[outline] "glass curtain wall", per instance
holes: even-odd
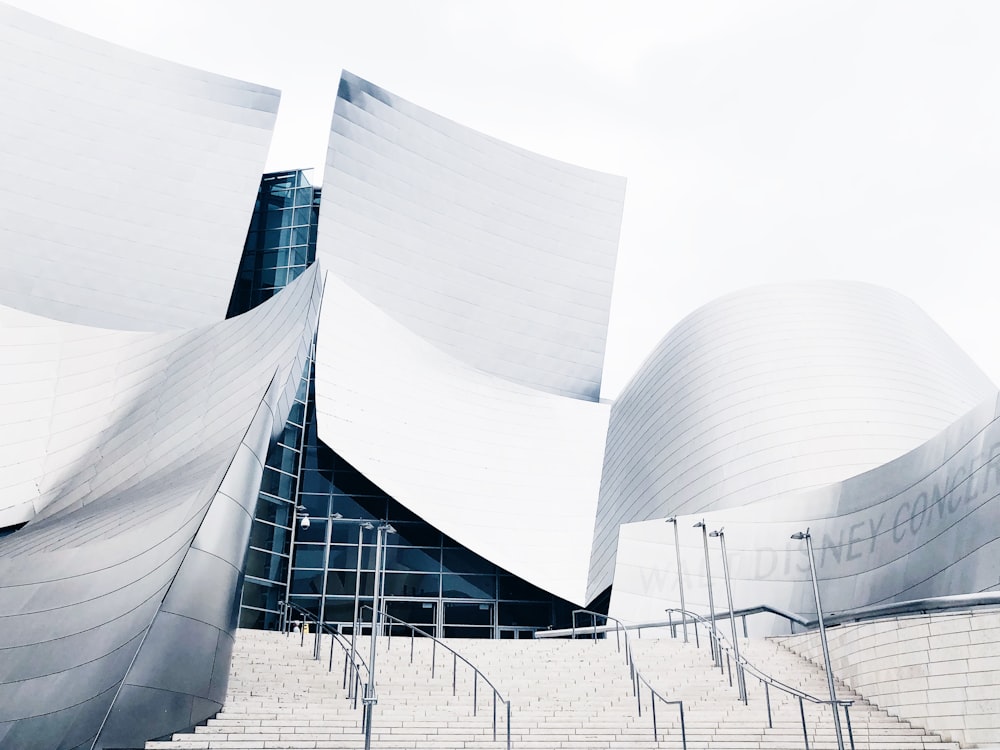
[[[387,536],[385,586],[387,613],[444,637],[530,637],[534,630],[570,626],[572,605],[502,570],[432,527],[379,489],[318,439],[315,424],[313,369],[311,360],[304,372],[289,421],[281,437],[269,451],[252,529],[240,617],[240,627],[276,628],[279,620],[278,602],[287,599],[319,615],[322,600],[324,620],[350,628],[353,618],[358,548],[358,523],[328,521],[328,511],[346,518],[389,522],[397,531]],[[301,170],[263,176],[228,314],[238,315],[270,298],[314,261],[320,190],[311,186]],[[362,531],[360,602],[370,606],[373,587],[375,530]],[[310,519],[309,528],[302,529],[295,507],[301,503]]]
[[[267,456],[251,532],[239,625],[243,627],[275,628],[278,621],[278,603],[286,596],[300,461],[311,367],[307,366],[302,376],[291,412],[282,434],[270,448]],[[320,190],[312,187],[301,170],[264,175],[262,179],[228,312],[229,317],[240,314],[264,302],[297,277],[314,261]]]

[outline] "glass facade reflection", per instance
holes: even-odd
[[[278,623],[278,602],[286,598],[318,615],[323,608],[324,620],[348,627],[352,623],[359,551],[361,556],[360,604],[370,604],[373,586],[375,530],[363,531],[359,550],[358,522],[326,520],[337,512],[345,519],[388,521],[397,531],[387,537],[384,588],[388,613],[444,637],[524,637],[539,629],[569,626],[573,606],[493,565],[428,524],[379,489],[322,442],[316,433],[312,363],[304,374],[292,414],[281,439],[269,450],[251,536],[240,620],[242,627],[274,628]],[[319,190],[311,186],[301,171],[264,175],[228,313],[236,315],[268,299],[315,260],[315,241],[319,210]],[[309,529],[301,529],[295,509],[300,504],[310,519]]]

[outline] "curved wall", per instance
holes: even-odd
[[[539,391],[481,372],[448,355],[417,336],[330,274],[328,278],[317,343],[316,400],[319,438],[384,491],[432,525],[491,562],[560,597],[582,604],[586,585],[587,561],[600,478],[600,465],[609,407]]]
[[[588,598],[592,599],[612,583],[619,525],[648,519],[738,507],[839,481],[885,463],[922,443],[996,391],[992,383],[931,319],[909,300],[889,290],[861,283],[831,281],[763,286],[725,296],[688,316],[663,339],[612,407],[593,545]]]
[[[709,529],[725,528],[735,608],[766,604],[815,618],[815,609],[804,543],[789,539],[791,534],[808,528],[812,536],[824,611],[839,612],[867,606],[940,596],[1000,590],[1000,409],[995,395],[924,444],[891,462],[838,483],[740,507],[678,517],[684,587],[688,608],[707,613],[707,593],[701,532],[691,525],[704,516]],[[678,605],[678,582],[671,525],[659,519],[622,526],[611,611],[630,620],[663,619],[663,607]],[[709,539],[716,610],[727,610],[719,544]]]
[[[0,99],[5,105],[0,124],[0,304],[60,320],[108,328],[142,330],[189,328],[224,318],[270,140],[279,95],[278,91],[149,57],[71,30],[0,4]]]
[[[25,527],[0,540],[0,746],[44,750],[99,747],[136,747],[146,740],[188,727],[217,712],[224,700],[244,556],[268,441],[283,426],[311,346],[321,291],[317,269],[312,269],[284,292],[242,317],[182,333],[139,334],[96,331],[90,340],[80,334],[57,361],[34,361],[42,369],[66,367],[52,386],[53,422],[79,405],[100,401],[108,419],[76,426],[60,435],[60,445],[79,443],[76,461],[47,471],[44,455],[38,480],[51,488],[47,500]],[[23,331],[0,330],[0,344],[9,352],[17,350]],[[105,354],[115,362],[115,369],[136,374],[117,382],[104,367]],[[17,418],[3,433],[17,432]]]
[[[624,194],[624,179],[587,170],[533,154],[471,130],[418,107],[345,71],[336,101],[322,199],[318,249],[326,268],[414,333],[474,368],[544,391],[596,401],[599,397],[612,284]]]

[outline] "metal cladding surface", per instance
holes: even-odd
[[[705,513],[708,529],[724,528],[735,608],[763,604],[815,618],[815,608],[805,542],[790,539],[791,534],[809,529],[812,538],[823,607],[827,614],[876,605],[949,595],[1000,591],[1000,408],[995,395],[922,445],[891,462],[844,481],[743,507]],[[622,526],[611,608],[612,614],[634,621],[664,621],[664,607],[678,606],[678,579],[671,525],[660,519]],[[707,613],[708,604],[701,530],[691,526],[702,515],[678,517],[686,608]],[[716,610],[725,610],[718,593],[724,591],[719,545],[710,538]],[[779,623],[780,632],[788,633],[788,623]]]
[[[597,596],[612,583],[619,526],[626,523],[744,506],[767,498],[800,497],[799,491],[839,481],[885,463],[927,440],[997,390],[987,377],[921,309],[899,294],[868,284],[832,281],[762,286],[726,296],[696,311],[669,331],[612,407],[592,553],[588,598]]]
[[[57,324],[4,310],[23,325],[0,328],[0,349],[17,356],[22,377],[17,383],[9,376],[2,387],[5,434],[17,434],[25,417],[8,399],[22,391],[23,403],[42,405],[52,421],[52,436],[31,447],[30,463],[46,498],[27,525],[0,541],[0,746],[32,750],[137,747],[147,739],[191,726],[215,713],[223,702],[249,532],[268,443],[283,426],[311,346],[322,292],[315,267],[270,301],[243,316],[186,332],[118,333]],[[25,474],[15,460],[0,468],[0,483],[13,470],[20,488]],[[103,417],[91,421],[68,415],[77,408]],[[39,384],[31,380],[35,370],[59,373]]]
[[[532,389],[474,369],[414,334],[329,273],[317,342],[316,403],[320,438],[386,492],[464,546],[539,587],[574,602],[584,602],[589,547],[600,479],[600,465],[608,416],[608,405],[568,398]]]
[[[335,108],[323,192],[318,247],[327,269],[420,337],[475,368],[547,392],[596,401],[599,397],[611,294],[624,195],[625,179],[587,170],[527,152],[433,114],[344,71]]]
[[[224,318],[270,140],[279,96],[275,90],[167,62],[107,43],[0,4],[0,94],[5,114],[0,120],[0,304],[55,319],[115,329],[152,330],[191,328]]]

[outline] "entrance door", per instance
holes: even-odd
[[[437,616],[437,600],[387,599],[385,603],[385,609],[386,613],[412,625],[433,636],[438,637]],[[392,635],[409,637],[411,630],[403,625],[390,622],[386,629],[387,633],[391,630]]]
[[[493,638],[495,630],[494,612],[495,606],[493,602],[466,601],[445,601],[444,606],[444,637],[475,638]]]
[[[498,628],[500,639],[533,639],[536,628],[526,627],[522,627],[502,626]]]

